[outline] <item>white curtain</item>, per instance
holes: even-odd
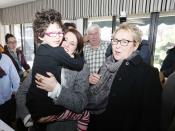
[[[126,11],[127,14],[141,14],[155,12],[166,12],[175,10],[175,0],[36,0],[36,1],[7,8],[2,9],[2,24],[18,24],[27,22],[28,23],[33,21],[34,15],[36,11],[40,11],[42,9],[48,9],[52,8],[58,10],[62,15],[64,20],[65,19],[72,19],[93,17],[108,16],[117,16],[119,15],[121,11]]]

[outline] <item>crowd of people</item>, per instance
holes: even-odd
[[[32,69],[28,64],[22,51],[17,48],[17,42],[15,36],[9,33],[5,37],[6,46],[0,46],[0,118],[10,126],[16,129],[16,131],[76,131],[106,131],[110,130],[121,131],[173,131],[175,128],[174,84],[174,65],[173,60],[170,60],[170,54],[172,59],[174,48],[170,51],[162,66],[161,71],[164,76],[169,77],[165,85],[161,83],[158,69],[150,65],[150,51],[146,57],[142,52],[145,42],[147,47],[148,41],[142,41],[142,33],[136,25],[125,22],[121,23],[111,36],[111,42],[106,42],[101,40],[100,27],[95,24],[88,27],[85,38],[78,32],[74,23],[67,23],[63,24],[61,15],[57,10],[50,9],[40,11],[35,14],[35,18],[33,22],[33,29],[37,37],[41,42],[36,44],[37,49]],[[171,64],[167,64],[167,61],[172,62]],[[28,73],[26,77],[24,71]]]

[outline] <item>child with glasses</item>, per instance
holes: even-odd
[[[43,41],[43,42],[39,47],[37,50],[36,55],[34,61],[32,72],[32,81],[31,85],[27,94],[27,99],[26,104],[32,116],[32,119],[35,121],[42,117],[52,115],[54,114],[59,115],[65,111],[66,109],[63,107],[58,105],[54,105],[53,101],[52,99],[48,97],[50,92],[47,92],[41,89],[37,88],[37,86],[35,80],[35,76],[37,73],[41,74],[45,76],[52,77],[47,75],[47,72],[51,72],[55,77],[60,84],[61,71],[61,67],[66,67],[72,70],[80,71],[83,67],[84,61],[81,57],[73,58],[67,54],[63,48],[59,46],[62,41],[63,37],[63,32],[62,28],[63,26],[61,20],[61,14],[52,9],[49,10],[44,10],[40,12],[37,12],[35,16],[36,17],[33,23],[33,27],[34,31],[38,36],[39,39]],[[58,94],[62,91],[58,88],[57,89],[59,90],[54,90],[54,93]],[[42,78],[39,80],[42,81]]]

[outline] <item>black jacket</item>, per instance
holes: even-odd
[[[99,127],[98,131],[106,131],[110,130],[117,131],[160,131],[160,123],[161,101],[161,96],[162,88],[160,83],[158,70],[144,63],[140,56],[138,55],[129,61],[125,60],[122,64],[117,73],[114,79],[112,84],[107,108],[104,113],[100,115],[101,119],[98,126]]]

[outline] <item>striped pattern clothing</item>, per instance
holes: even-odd
[[[83,50],[84,54],[84,58],[88,65],[90,70],[90,73],[98,73],[99,68],[101,67],[105,60],[105,55],[107,48],[110,43],[109,42],[101,41],[99,47],[97,49],[93,49],[90,44],[91,43],[88,43],[85,45]]]
[[[77,131],[87,131],[89,121],[90,115],[89,111],[87,111],[87,110],[80,114],[75,113],[70,111],[71,110],[66,110],[65,112],[58,116],[56,116],[56,120],[58,121],[65,120],[78,120],[77,129]]]

